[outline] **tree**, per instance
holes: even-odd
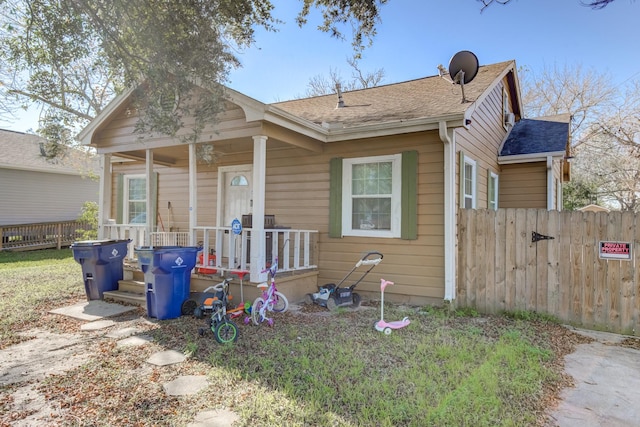
[[[603,9],[615,0],[593,0],[591,1],[581,1],[581,4],[596,10]],[[476,0],[482,3],[481,12],[494,3],[502,5],[505,5],[511,2],[511,0]]]
[[[574,66],[565,65],[561,67],[556,66],[546,67],[539,73],[524,71],[522,80],[523,98],[527,116],[532,117],[547,116],[568,113],[572,116],[572,146],[577,146],[589,138],[591,133],[594,129],[591,125],[600,118],[602,114],[613,106],[617,95],[617,91],[606,74],[599,73],[591,69],[585,71],[580,65]],[[589,131],[583,132],[588,127]]]
[[[134,98],[140,115],[138,131],[176,135],[183,125],[183,117],[195,116],[196,124],[190,138],[196,138],[204,123],[214,119],[220,108],[221,86],[231,69],[240,65],[234,53],[253,44],[255,30],[258,26],[274,32],[280,22],[272,16],[273,6],[270,0],[196,0],[180,1],[146,0],[0,0],[3,7],[0,13],[0,71],[4,105],[18,108],[34,103],[42,107],[40,126],[43,134],[60,142],[69,142],[73,133],[98,114],[114,96],[129,87],[137,88]],[[323,25],[319,28],[335,37],[346,38],[340,28],[346,26],[353,28],[352,41],[356,56],[373,40],[379,18],[379,7],[388,0],[304,0],[297,22],[302,26],[313,7],[323,12]],[[195,93],[194,82],[208,91]]]
[[[343,79],[336,69],[330,69],[328,77],[320,74],[313,77],[308,82],[307,87],[306,96],[310,97],[336,93],[336,86],[340,84],[341,89],[345,91],[349,91],[368,88],[378,86],[384,78],[385,74],[384,69],[378,69],[372,72],[366,73],[361,70],[355,57],[347,59],[347,62],[352,69],[351,79],[347,81]]]

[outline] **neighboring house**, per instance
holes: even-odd
[[[53,159],[47,159],[47,145],[43,139],[35,135],[0,129],[0,215],[0,225],[11,225],[76,220],[80,214],[83,204],[87,201],[98,202],[99,170],[96,156],[90,156],[77,150],[68,149],[63,156]]]
[[[590,204],[576,210],[586,212],[610,212],[610,209],[607,208],[596,204]]]
[[[566,150],[557,150],[544,133],[525,134],[524,152],[505,152],[518,143],[508,138],[523,115],[515,61],[481,66],[474,80],[465,85],[465,103],[458,86],[439,76],[331,95],[266,104],[227,88],[225,109],[218,121],[205,129],[198,144],[187,144],[154,134],[141,138],[133,132],[137,119],[127,92],[116,99],[79,135],[82,142],[95,148],[109,166],[102,171],[101,234],[106,236],[141,227],[130,222],[144,212],[152,220],[132,237],[147,245],[153,230],[189,233],[192,245],[200,241],[214,254],[216,270],[223,273],[238,267],[249,270],[252,283],[265,279],[260,271],[276,252],[285,271],[313,271],[315,284],[338,283],[367,251],[380,251],[385,260],[358,287],[358,292],[379,295],[380,276],[397,284],[387,291],[391,299],[419,304],[455,299],[456,253],[456,213],[458,208],[495,209],[503,205],[529,207],[529,194],[541,192],[549,210],[558,206],[555,195],[562,194],[554,183],[566,178]],[[235,240],[231,221],[252,214],[251,237],[244,228]],[[545,126],[545,121],[525,121],[527,130]],[[564,123],[564,147],[568,144],[568,123]]]

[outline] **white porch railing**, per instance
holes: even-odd
[[[134,248],[145,246],[189,246],[191,242],[197,242],[203,249],[197,260],[195,272],[202,274],[218,274],[223,275],[227,272],[249,272],[250,260],[250,245],[257,240],[259,232],[248,228],[243,228],[240,234],[235,234],[230,227],[214,227],[202,226],[194,227],[191,232],[152,232],[148,235],[146,225],[104,224],[104,239],[129,239],[127,259],[136,259]],[[317,268],[317,230],[266,229],[261,232],[264,242],[265,256],[259,258],[264,260],[266,265],[259,266],[258,272],[264,269],[278,256],[279,272],[298,271],[308,270]]]
[[[214,227],[200,226],[193,229],[193,239],[203,246],[202,257],[196,267],[196,272],[216,270],[217,273],[223,274],[228,271],[234,272],[241,271],[248,272],[250,263],[250,245],[258,240],[259,232],[250,228],[243,228],[240,234],[235,234],[230,227]],[[317,230],[271,229],[264,229],[261,234],[264,241],[265,253],[264,260],[266,265],[259,266],[258,270],[262,270],[270,265],[278,256],[279,272],[307,270],[316,268],[317,234]]]

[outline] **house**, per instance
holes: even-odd
[[[455,298],[456,260],[456,213],[458,209],[496,209],[503,205],[529,207],[529,193],[542,193],[548,209],[560,208],[561,182],[566,178],[566,151],[550,147],[548,138],[563,137],[550,130],[529,135],[546,121],[524,121],[522,137],[510,138],[524,116],[515,61],[480,66],[475,79],[461,87],[438,75],[415,80],[325,96],[266,104],[227,88],[224,113],[202,133],[200,142],[188,144],[157,135],[133,135],[137,118],[128,91],[114,100],[79,136],[84,144],[94,147],[107,165],[101,172],[101,236],[133,239],[135,244],[200,243],[205,246],[195,271],[222,274],[239,270],[248,273],[248,284],[264,280],[263,268],[278,255],[281,269],[297,282],[286,290],[293,300],[317,289],[316,285],[340,282],[366,252],[377,251],[385,255],[382,263],[357,286],[360,294],[377,297],[381,276],[397,284],[387,291],[390,299],[415,304],[437,303]],[[144,224],[130,223],[143,212],[149,220]],[[199,273],[193,277],[192,286],[203,287]],[[562,146],[568,145],[568,123],[563,124],[565,131]],[[520,151],[518,140],[527,136]]]
[[[0,225],[14,225],[75,220],[79,218],[84,202],[89,201],[97,202],[99,186],[97,156],[87,156],[84,152],[70,149],[65,151],[64,155],[52,158],[47,151],[48,147],[45,141],[36,135],[0,129],[0,183]]]

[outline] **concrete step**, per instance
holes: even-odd
[[[145,284],[143,281],[131,280],[118,280],[118,290],[126,292],[144,294],[146,290]]]
[[[140,306],[146,308],[146,295],[139,293],[130,292],[119,290],[115,291],[104,291],[103,296],[104,300],[118,302],[123,302],[131,304],[135,304]]]

